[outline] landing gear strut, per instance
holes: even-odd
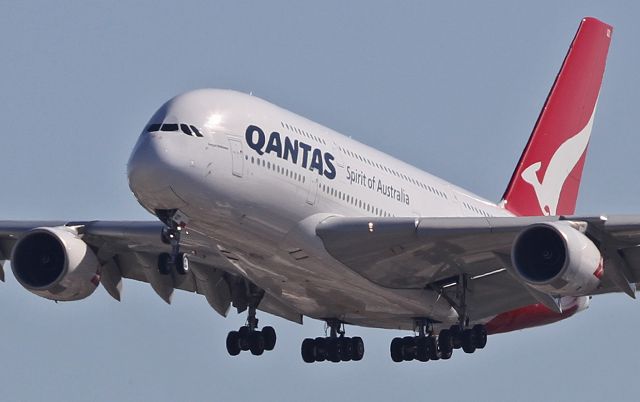
[[[166,225],[161,232],[161,238],[162,242],[171,246],[171,253],[161,253],[158,257],[158,270],[161,274],[166,275],[170,274],[174,270],[181,275],[187,274],[189,270],[189,262],[186,254],[180,252],[180,243],[181,235],[186,227],[187,222],[187,218],[174,209],[169,211],[156,211],[157,215]]]
[[[361,337],[346,337],[343,323],[337,320],[327,320],[330,331],[329,337],[308,338],[303,341],[301,348],[302,359],[307,363],[327,361],[336,362],[345,361],[360,361],[364,355],[364,343]]]

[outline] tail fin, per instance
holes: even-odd
[[[501,205],[512,213],[522,216],[555,215],[569,215],[575,213],[575,207],[599,92],[605,68],[606,58],[611,38],[612,27],[594,18],[584,18],[580,25],[550,92],[523,153],[518,163],[503,197]]]

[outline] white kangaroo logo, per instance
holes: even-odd
[[[589,140],[595,113],[595,106],[591,116],[588,122],[582,130],[561,144],[551,158],[542,181],[539,180],[536,174],[542,166],[542,162],[536,162],[529,166],[522,172],[521,176],[524,181],[532,185],[536,194],[541,210],[544,215],[556,215],[557,206],[562,188],[568,176],[574,168],[586,150]]]

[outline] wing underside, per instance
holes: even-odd
[[[634,297],[636,284],[640,281],[640,216],[615,216],[611,217],[550,217],[442,218],[330,218],[320,224],[316,232],[331,255],[345,265],[373,282],[385,287],[403,289],[430,289],[438,292],[455,306],[462,303],[459,284],[465,279],[468,291],[464,301],[470,319],[481,319],[542,301],[544,297],[511,275],[511,247],[515,237],[531,224],[563,220],[585,226],[587,234],[599,248],[604,258],[604,274],[601,285],[593,294],[624,292]]]

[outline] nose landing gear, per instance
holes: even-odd
[[[188,221],[187,217],[183,215],[177,210],[171,210],[167,211],[156,211],[157,216],[167,225],[161,230],[161,238],[162,242],[171,246],[171,253],[161,253],[158,257],[158,270],[161,274],[166,275],[170,274],[174,270],[181,275],[186,275],[189,270],[189,263],[187,254],[180,252],[180,244],[181,236],[186,227]]]

